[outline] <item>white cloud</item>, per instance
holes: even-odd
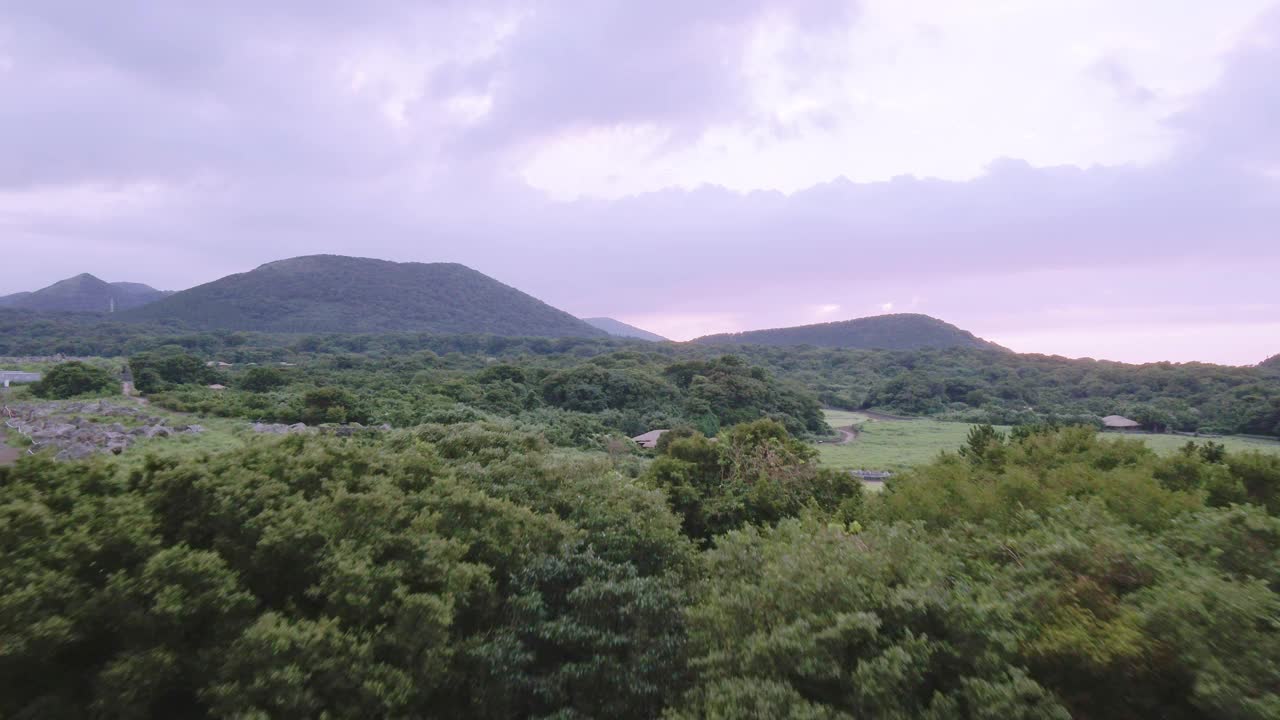
[[[750,108],[730,118],[710,118],[692,143],[659,147],[626,123],[559,135],[536,154],[537,171],[525,174],[534,185],[562,198],[585,196],[611,198],[669,187],[693,188],[705,183],[743,191],[771,189],[793,192],[842,176],[855,181],[882,181],[902,174],[964,181],[980,175],[993,158],[1017,157],[1036,165],[1146,164],[1166,158],[1178,137],[1165,121],[1197,92],[1213,84],[1222,67],[1222,55],[1273,0],[1242,0],[1230,3],[1136,1],[1120,5],[1102,0],[1047,0],[1035,3],[956,3],[939,0],[870,0],[853,23],[802,35],[783,24],[759,29],[742,66],[750,85]],[[604,157],[627,159],[627,172],[623,173],[592,160]]]

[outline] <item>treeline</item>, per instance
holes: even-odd
[[[1251,368],[1197,363],[1156,363],[1137,365],[1087,359],[960,349],[905,351],[866,351],[807,348],[755,348],[743,346],[731,349],[748,360],[809,388],[827,405],[850,409],[877,408],[912,415],[929,415],[947,419],[1010,425],[1050,421],[1095,423],[1102,416],[1118,414],[1137,420],[1149,429],[1269,435],[1280,435],[1280,367],[1270,364]]]
[[[605,435],[638,435],[649,430],[688,426],[713,436],[720,428],[762,418],[775,419],[795,435],[829,433],[816,398],[799,386],[777,380],[773,375],[734,356],[672,362],[659,355],[623,351],[574,362],[537,363],[480,362],[474,357],[441,357],[429,351],[383,358],[348,354],[320,356],[296,366],[262,365],[215,371],[194,355],[171,346],[136,355],[129,360],[138,390],[148,393],[153,403],[170,409],[273,422],[359,422],[408,427],[426,423],[471,421],[500,416],[538,427],[560,445],[596,445]],[[205,385],[216,382],[228,389],[210,390]]]
[[[0,471],[0,716],[16,718],[147,717],[1070,718],[1275,718],[1280,702],[1280,459],[1201,445],[1162,460],[1138,442],[1099,440],[1090,429],[1024,430],[1009,438],[983,427],[962,451],[893,480],[883,493],[865,495],[851,477],[823,472],[779,424],[766,420],[726,429],[716,444],[690,429],[665,440],[655,461],[557,449],[511,423],[434,424],[377,437],[256,439],[244,451],[183,459],[154,458],[129,471],[103,460],[58,465],[37,456]]]
[[[749,346],[708,347],[616,339],[558,338],[517,338],[475,335],[435,335],[416,333],[279,335],[231,332],[191,333],[168,327],[107,323],[76,315],[28,315],[0,309],[0,355],[82,355],[127,356],[171,346],[207,358],[239,364],[297,361],[335,355],[358,355],[377,362],[430,352],[453,367],[479,368],[492,362],[566,369],[595,357],[631,353],[655,358],[654,362],[707,361],[726,354],[739,356],[778,379],[803,386],[829,406],[850,409],[876,408],[907,414],[1007,425],[1048,421],[1093,422],[1106,415],[1122,414],[1153,430],[1280,436],[1280,366],[1274,358],[1252,368],[1195,363],[1157,363],[1141,365],[969,349],[891,351]]]

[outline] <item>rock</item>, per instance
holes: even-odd
[[[64,449],[55,456],[55,460],[77,460],[85,458],[95,453],[95,448],[87,444],[74,444]]]
[[[198,434],[203,433],[205,429],[200,425],[190,425],[186,427],[185,433],[194,434]]]
[[[306,424],[300,422],[288,426],[287,430],[289,434],[305,433],[308,428]]]
[[[50,440],[69,437],[76,429],[73,425],[65,424],[50,424],[33,430],[28,433],[33,439],[42,440]]]

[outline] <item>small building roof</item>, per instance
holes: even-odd
[[[213,384],[207,386],[208,389],[215,390],[223,390],[227,389],[226,386],[219,384]]]
[[[1129,428],[1140,427],[1141,423],[1132,420],[1118,415],[1111,415],[1101,418],[1104,426],[1112,428]]]
[[[652,430],[641,435],[630,438],[643,448],[654,448],[662,434],[669,431],[666,429]]]

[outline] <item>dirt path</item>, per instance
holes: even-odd
[[[840,440],[831,444],[840,445],[849,444],[857,438],[857,431],[852,425],[847,427],[835,428],[835,429],[841,436]]]

